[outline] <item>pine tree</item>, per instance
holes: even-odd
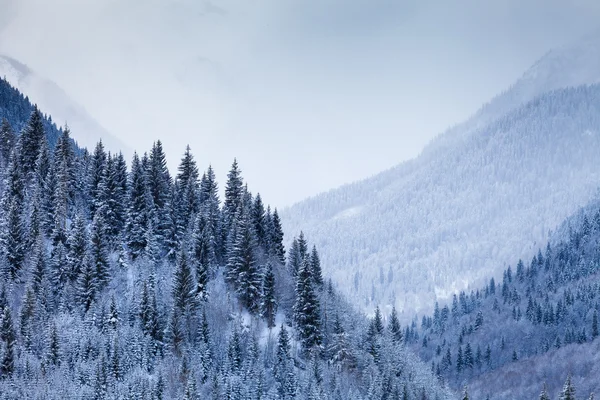
[[[297,276],[296,291],[296,301],[294,305],[294,320],[296,324],[299,336],[304,350],[307,351],[321,344],[320,310],[319,303],[314,291],[313,284],[313,278],[311,272],[310,264],[306,258]]]
[[[275,326],[275,318],[278,306],[276,298],[275,287],[275,277],[273,271],[273,267],[271,263],[268,263],[266,269],[263,280],[262,291],[261,310],[261,314],[266,320],[268,328],[271,329]]]

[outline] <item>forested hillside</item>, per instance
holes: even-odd
[[[61,131],[54,147],[50,147],[43,117],[20,96],[22,105],[0,103],[9,117],[2,131],[0,205],[0,399],[375,399],[445,399],[451,397],[425,365],[404,349],[398,320],[370,329],[367,319],[353,309],[322,276],[319,252],[301,233],[287,253],[277,210],[265,205],[259,194],[251,193],[235,160],[225,182],[225,195],[222,202],[211,166],[201,175],[190,149],[186,148],[175,176],[167,170],[161,142],[157,141],[148,153],[135,154],[129,168],[121,154],[110,154],[100,142],[93,151],[76,152],[67,129]],[[28,111],[32,112],[24,122],[19,119]]]
[[[534,398],[545,381],[547,391],[552,395],[558,393],[568,374],[581,395],[600,391],[598,359],[600,347],[598,314],[600,310],[600,202],[596,200],[563,223],[548,244],[529,261],[519,260],[504,270],[502,281],[496,282],[493,278],[479,290],[458,293],[449,304],[435,304],[433,316],[422,318],[420,328],[406,330],[407,342],[431,367],[440,378],[457,388],[468,384],[474,397],[495,399]]]
[[[284,226],[295,231],[304,230],[322,250],[322,257],[326,270],[345,293],[368,310],[376,304],[385,305],[385,314],[395,304],[408,320],[416,312],[430,312],[431,299],[447,299],[454,292],[482,282],[492,276],[498,277],[512,257],[531,257],[558,223],[586,203],[596,194],[600,177],[597,160],[600,149],[600,84],[554,91],[543,95],[499,119],[479,129],[435,157],[418,158],[368,180],[343,187],[308,200],[283,213]]]
[[[21,93],[2,77],[0,77],[0,122],[5,118],[14,132],[20,132],[24,127],[35,107],[31,103],[28,98]],[[42,124],[46,133],[48,142],[50,146],[54,146],[59,138],[61,131],[53,122],[50,116],[42,116]]]

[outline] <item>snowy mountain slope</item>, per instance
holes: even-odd
[[[493,98],[465,122],[453,127],[433,141],[424,149],[423,154],[436,155],[436,149],[443,150],[447,146],[453,143],[459,142],[478,129],[516,108],[542,94],[556,89],[572,87],[600,82],[600,30],[596,30],[578,41],[564,47],[552,50],[547,53],[525,72],[510,88]]]
[[[600,199],[596,198],[560,225],[547,246],[542,244],[539,252],[530,262],[514,259],[498,281],[491,281],[476,291],[457,293],[449,303],[436,305],[434,315],[422,319],[421,328],[407,331],[407,342],[451,387],[460,388],[467,384],[475,398],[509,399],[514,398],[534,398],[546,380],[549,392],[557,392],[570,372],[580,393],[598,392],[600,383],[597,379],[597,351],[600,333],[598,322],[600,287]],[[523,371],[534,372],[524,377],[520,376]]]
[[[129,170],[121,155],[109,155],[99,143],[93,152],[76,151],[67,131],[59,131],[34,108],[27,98],[5,81],[0,79],[0,117],[6,116],[12,126],[24,127],[17,146],[9,146],[12,137],[3,130],[3,149],[13,153],[0,164],[0,398],[40,399],[78,398],[191,399],[340,399],[357,400],[406,396],[440,400],[456,398],[398,338],[399,325],[392,324],[368,335],[368,319],[323,281],[316,248],[310,255],[296,253],[303,266],[296,275],[284,265],[283,233],[276,212],[265,211],[261,197],[249,192],[235,161],[225,186],[230,189],[221,203],[212,168],[199,180],[198,168],[189,147],[174,178],[168,171],[161,143],[157,141],[142,163],[136,155]],[[45,145],[44,133],[56,142],[51,153]],[[198,210],[192,214],[188,205],[193,204]],[[157,214],[162,224],[153,225]]]
[[[426,311],[432,298],[446,299],[449,293],[464,288],[486,276],[499,273],[505,262],[516,256],[530,257],[537,243],[544,242],[555,225],[591,198],[600,182],[597,172],[598,163],[592,149],[598,147],[598,86],[561,90],[544,95],[523,106],[522,102],[553,88],[588,82],[597,82],[600,76],[600,36],[594,35],[575,45],[549,53],[534,66],[509,90],[485,106],[469,121],[448,131],[432,142],[419,157],[366,180],[348,185],[301,202],[281,213],[287,231],[296,232],[302,230],[313,238],[321,249],[328,272],[345,292],[369,309],[377,303],[389,305],[394,303],[410,317],[414,312]]]
[[[52,116],[58,125],[63,125],[67,122],[77,143],[83,147],[93,148],[101,138],[106,148],[114,152],[122,151],[128,160],[131,152],[118,138],[113,136],[91,117],[84,108],[72,99],[59,87],[53,82],[38,75],[25,65],[14,59],[0,54],[0,76],[6,79],[9,83],[22,92],[27,94],[29,98]]]

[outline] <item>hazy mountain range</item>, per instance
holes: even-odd
[[[342,290],[367,310],[380,303],[387,310],[394,303],[410,317],[416,312],[429,311],[433,299],[448,300],[452,293],[501,273],[508,263],[519,257],[530,258],[547,239],[549,232],[567,216],[591,199],[597,191],[599,181],[597,153],[600,142],[600,132],[598,87],[585,87],[600,80],[600,34],[596,33],[566,47],[553,50],[537,62],[512,86],[485,105],[466,122],[450,129],[431,142],[418,157],[368,179],[341,187],[300,202],[282,213],[283,223],[289,232],[305,231],[321,249],[326,273],[332,276]],[[560,90],[580,85],[577,89]]]

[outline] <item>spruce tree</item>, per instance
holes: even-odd
[[[574,400],[576,399],[575,394],[575,389],[572,383],[572,379],[571,374],[569,374],[559,397],[560,400]]]
[[[148,183],[154,207],[156,211],[163,211],[167,204],[170,194],[171,178],[167,167],[166,156],[163,150],[162,144],[160,140],[159,140],[153,144],[149,157]]]
[[[307,351],[321,344],[321,339],[320,306],[313,287],[313,279],[309,262],[306,258],[297,276],[296,291],[296,301],[294,305],[294,319],[303,349]]]
[[[283,243],[283,231],[280,219],[276,208],[273,213],[272,220],[273,227],[272,228],[270,237],[271,249],[272,256],[280,263],[285,266],[285,249]]]
[[[60,347],[57,329],[54,324],[50,327],[50,331],[48,337],[48,345],[46,357],[48,364],[55,366],[59,366],[61,361],[60,351]]]
[[[150,194],[146,182],[145,174],[138,156],[134,153],[131,170],[130,180],[129,207],[129,211],[127,219],[127,245],[132,259],[136,259],[137,257],[141,256],[146,248],[146,229],[148,226],[148,220],[150,216]]]
[[[92,260],[90,255],[86,255],[83,264],[83,268],[80,273],[77,280],[77,288],[76,297],[85,314],[89,310],[95,299],[96,293],[96,287],[95,270],[93,266]]]
[[[323,285],[323,278],[322,274],[320,258],[315,245],[313,247],[310,256],[310,261],[313,277],[316,285],[321,286]]]
[[[6,118],[2,118],[0,125],[0,168],[4,168],[8,165],[10,158],[12,152],[15,147],[16,143],[16,136],[10,124]]]
[[[226,230],[229,231],[234,223],[239,207],[241,206],[243,194],[243,181],[241,175],[241,171],[238,166],[237,159],[234,159],[233,163],[227,177],[228,177],[225,189],[225,196],[223,210]]]
[[[25,258],[26,244],[25,234],[21,214],[21,203],[14,198],[10,203],[6,218],[5,227],[1,237],[2,243],[2,249],[7,265],[9,277],[14,280],[21,270],[23,266],[23,262]]]
[[[186,253],[185,251],[181,251],[177,261],[177,264],[173,280],[173,290],[174,312],[177,316],[190,315],[196,306],[196,287]]]
[[[236,235],[232,245],[228,259],[227,268],[227,277],[229,282],[233,287],[243,305],[252,313],[259,313],[260,297],[262,282],[261,276],[255,254],[256,242],[254,235],[248,216],[245,215],[243,208],[240,208],[237,219],[235,231]]]
[[[594,310],[593,316],[592,319],[592,329],[591,327],[592,333],[591,331],[592,340],[596,340],[594,339],[597,338],[599,334],[598,319],[598,314],[597,310]]]
[[[100,186],[104,175],[105,175],[105,169],[107,165],[107,156],[102,141],[99,141],[96,146],[93,154],[91,158],[88,187],[89,187],[90,209],[91,216],[95,214],[96,210],[100,205],[101,199],[101,190]]]
[[[294,238],[288,252],[288,269],[291,274],[295,277],[297,276],[298,272],[301,267],[303,263],[303,259],[298,240],[297,238]]]
[[[267,232],[267,228],[265,218],[265,209],[260,194],[258,193],[251,208],[251,217],[257,243],[258,247],[263,250],[266,255],[269,249],[267,247],[268,243]]]
[[[36,106],[31,114],[26,126],[19,137],[18,147],[19,151],[20,163],[22,167],[23,176],[26,177],[34,172],[41,145],[45,137],[45,132],[43,124],[43,116]]]
[[[267,328],[272,329],[275,325],[275,318],[277,311],[277,307],[278,307],[275,290],[275,277],[273,271],[273,267],[271,263],[268,263],[266,269],[263,280],[262,291],[261,310],[261,314],[265,319],[267,323]]]
[[[393,341],[397,344],[402,342],[402,329],[400,324],[395,306],[393,306],[390,316],[390,319],[388,324],[388,328],[390,331]]]
[[[186,232],[191,221],[191,217],[199,211],[198,197],[199,187],[199,175],[195,160],[188,145],[178,168],[177,183],[177,192],[175,197],[178,219],[177,223],[180,232]]]
[[[377,334],[379,335],[383,334],[384,329],[382,316],[380,310],[379,306],[376,306],[375,313],[373,320],[374,327],[376,331]]]
[[[199,292],[205,293],[209,277],[214,274],[214,269],[216,266],[216,261],[214,237],[211,232],[208,222],[204,217],[199,215],[196,219],[195,228],[193,234],[193,251],[196,268],[197,278],[199,286]]]
[[[105,222],[102,216],[102,208],[95,215],[91,226],[89,250],[90,259],[94,273],[94,286],[97,291],[102,291],[107,284],[110,277],[107,244],[107,239],[105,235]]]
[[[539,397],[539,400],[550,400],[550,397],[547,391],[547,386],[545,382],[544,382],[542,390]]]
[[[2,359],[0,366],[0,378],[6,378],[11,376],[14,371],[15,365],[15,349],[16,335],[12,320],[11,312],[9,307],[5,306],[3,309],[2,317],[0,321],[0,339],[5,343]]]
[[[83,268],[87,246],[88,238],[87,240],[86,222],[84,218],[81,214],[77,214],[73,223],[70,228],[69,235],[67,239],[67,246],[68,250],[67,255],[67,261],[69,278],[71,282],[76,282]]]

